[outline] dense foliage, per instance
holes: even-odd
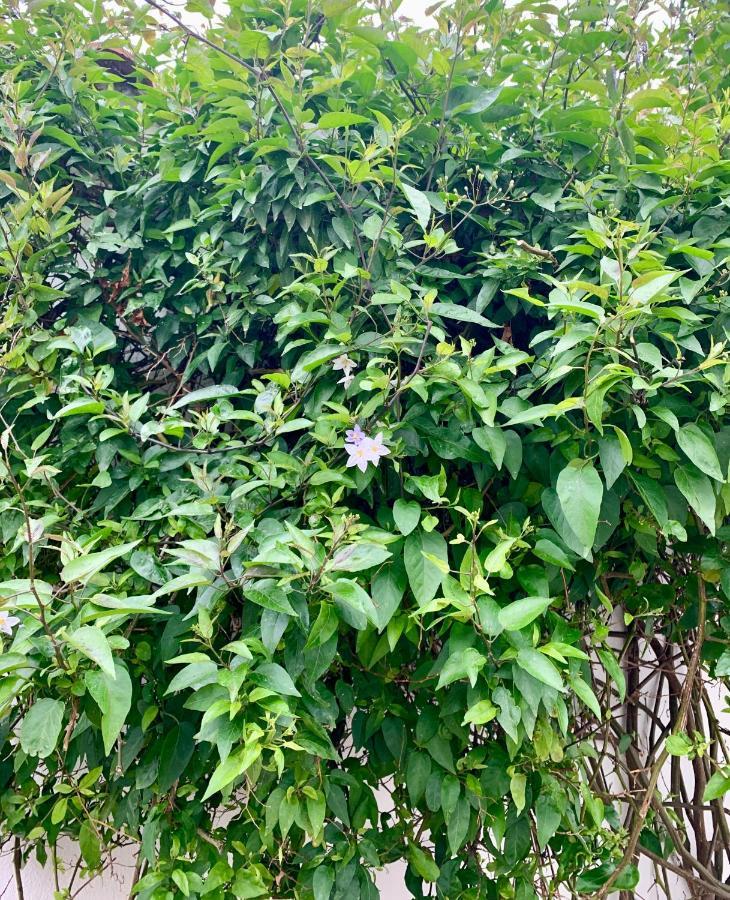
[[[634,890],[640,853],[654,861],[660,879],[679,868],[698,896],[725,897],[730,833],[721,798],[730,783],[730,757],[705,680],[730,675],[729,462],[727,325],[730,242],[730,23],[724,2],[690,0],[666,11],[634,3],[456,0],[428,31],[398,19],[396,2],[233,0],[222,19],[197,0],[187,6],[205,26],[197,33],[162,6],[4,0],[0,8],[0,629],[0,824],[19,874],[30,853],[60,865],[56,843],[70,836],[81,849],[76,870],[57,873],[57,898],[71,897],[127,843],[138,848],[136,897],[374,898],[376,870],[396,861],[413,897],[520,899]]]

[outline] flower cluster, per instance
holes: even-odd
[[[343,376],[337,383],[343,384],[346,389],[351,385],[354,380],[353,370],[356,368],[356,363],[345,353],[334,359],[332,366],[333,371],[343,371]]]
[[[359,425],[355,425],[353,429],[347,431],[345,449],[348,455],[347,467],[357,466],[362,472],[366,471],[369,462],[377,466],[381,457],[389,455],[390,450],[384,446],[382,432],[374,438],[369,437],[362,430]]]

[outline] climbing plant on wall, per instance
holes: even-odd
[[[30,856],[55,866],[58,899],[73,897],[128,844],[137,852],[134,895],[140,898],[375,898],[377,871],[390,864],[414,897],[525,899],[634,892],[641,855],[654,864],[660,886],[679,872],[698,897],[729,897],[730,831],[722,801],[730,776],[721,708],[707,697],[707,681],[730,677],[728,298],[730,243],[730,20],[723,2],[688,0],[668,9],[643,2],[462,1],[433,7],[428,28],[400,18],[397,2],[235,0],[221,13],[199,0],[180,6],[1,0],[0,28],[0,835],[19,878]],[[79,849],[65,868],[57,848],[66,837]]]

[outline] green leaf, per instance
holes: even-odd
[[[656,271],[646,273],[638,277],[634,282],[629,297],[629,303],[638,305],[646,303],[653,299],[656,295],[663,291],[677,279],[681,276],[682,272],[678,271]]]
[[[593,895],[606,883],[616,869],[616,863],[605,863],[582,873],[577,879],[576,886],[579,892]],[[622,890],[633,891],[639,882],[639,874],[637,866],[632,864],[624,869],[612,884],[616,891]]]
[[[243,593],[246,598],[261,607],[282,614],[292,616],[296,616],[296,612],[290,603],[283,589],[274,584],[264,584],[259,582],[257,587],[249,587],[244,589]]]
[[[101,847],[99,837],[94,825],[87,820],[83,822],[79,831],[79,848],[85,864],[91,870],[99,868],[101,864]]]
[[[598,655],[604,667],[616,686],[620,700],[623,704],[626,696],[626,681],[624,673],[610,648],[605,649],[598,649]]]
[[[323,114],[318,121],[316,127],[322,130],[326,130],[343,127],[348,127],[369,122],[368,118],[360,114],[347,111],[341,111],[339,112],[328,112]]]
[[[48,124],[43,124],[43,137],[57,140],[73,149],[84,156],[89,156],[75,137],[57,126]]]
[[[271,897],[271,892],[265,883],[261,873],[258,868],[252,868],[245,869],[239,869],[231,886],[231,891],[238,900],[248,900],[265,896]]]
[[[132,684],[127,670],[119,661],[115,661],[115,678],[110,677],[106,672],[94,670],[87,671],[85,675],[85,682],[88,690],[102,712],[102,736],[106,754],[110,753],[119,734],[126,720],[127,715],[131,707],[132,695]]]
[[[240,390],[233,385],[227,384],[220,385],[212,385],[192,391],[182,396],[170,407],[170,410],[176,410],[192,404],[204,402],[210,400],[215,400],[240,394]]]
[[[521,813],[525,806],[526,800],[525,793],[526,795],[527,777],[522,773],[514,773],[510,780],[510,793],[518,813]]]
[[[600,461],[602,467],[607,488],[611,488],[626,467],[627,463],[619,438],[615,435],[609,434],[598,440]]]
[[[421,506],[415,501],[408,501],[401,499],[397,499],[393,506],[393,517],[396,525],[401,533],[406,536],[412,532],[418,524],[421,516]]]
[[[408,858],[411,865],[414,870],[421,878],[427,882],[433,882],[437,881],[440,875],[440,870],[429,851],[421,848],[413,844],[409,844],[407,851]]]
[[[162,742],[159,755],[160,759],[157,783],[160,792],[166,793],[181,776],[193,755],[195,744],[193,736],[195,730],[192,723],[184,721],[172,728],[167,734]]]
[[[707,782],[703,795],[703,802],[710,802],[722,798],[730,789],[730,775],[726,775],[722,770],[715,772]]]
[[[313,836],[319,835],[322,830],[326,813],[326,802],[324,794],[318,790],[315,797],[307,795],[306,802],[307,813],[312,829]]]
[[[696,514],[707,527],[711,534],[715,535],[715,520],[716,500],[712,484],[706,475],[691,465],[685,465],[676,469],[674,475],[676,485]]]
[[[518,651],[516,659],[517,664],[529,674],[543,683],[560,691],[564,689],[561,675],[557,668],[545,655],[534,649],[524,648]]]
[[[402,182],[401,187],[410,205],[414,211],[417,219],[421,227],[426,230],[429,224],[431,213],[431,205],[426,195],[416,188]]]
[[[541,792],[536,802],[535,809],[535,816],[537,824],[537,836],[540,849],[544,850],[559,828],[563,814],[563,810],[555,797],[551,794]]]
[[[499,621],[505,630],[512,631],[518,631],[531,623],[548,609],[551,602],[550,598],[533,596],[520,599],[509,604],[498,612]]]
[[[447,818],[447,837],[451,854],[455,857],[466,840],[468,835],[471,816],[471,808],[468,800],[464,797],[460,797],[457,802],[452,814]]]
[[[591,549],[594,542],[603,495],[603,487],[600,477],[592,464],[574,459],[558,476],[556,489],[562,510],[571,528],[584,547]]]
[[[443,580],[444,575],[441,569],[427,558],[424,554],[436,558],[444,563],[448,563],[448,552],[445,540],[438,532],[427,532],[419,529],[409,534],[405,541],[404,548],[404,561],[409,583],[418,604],[423,607],[434,598]]]
[[[411,804],[415,806],[423,796],[432,770],[432,764],[430,756],[426,753],[419,751],[414,751],[408,754],[406,769],[406,785]]]
[[[338,579],[330,583],[322,585],[323,589],[329,592],[339,601],[338,606],[341,610],[342,602],[355,614],[351,622],[358,631],[365,628],[368,621],[377,626],[380,620],[372,599],[362,587],[354,581],[347,579]]]
[[[212,775],[202,799],[204,801],[214,794],[222,790],[230,784],[237,778],[245,772],[248,767],[247,762],[242,753],[230,754],[223,762],[217,766]]]
[[[64,582],[69,583],[75,581],[86,582],[112,562],[125,555],[140,543],[140,539],[112,547],[104,550],[83,555],[69,561],[63,568],[61,572],[61,577]]]
[[[34,703],[24,717],[20,726],[19,733],[20,746],[25,754],[45,758],[53,753],[61,732],[65,708],[63,701],[47,698],[41,698]]]
[[[498,328],[500,327],[471,308],[451,303],[435,302],[430,308],[430,314],[457,321],[479,325],[488,328]]]
[[[334,871],[328,866],[320,864],[314,873],[312,885],[314,896],[314,900],[329,900],[335,877]]]
[[[96,663],[112,679],[116,678],[114,662],[108,639],[102,630],[95,626],[83,626],[67,634],[67,639],[69,643],[87,657]]]
[[[64,418],[76,415],[97,415],[104,412],[104,406],[102,402],[94,400],[90,398],[82,397],[70,402],[63,407],[55,414],[54,418]]]
[[[217,666],[212,660],[208,660],[202,653],[203,660],[192,662],[177,673],[170,682],[165,692],[165,696],[190,688],[198,689],[215,681],[217,676]]]
[[[498,710],[490,700],[485,699],[479,701],[468,709],[464,717],[462,725],[472,724],[479,725],[485,724],[493,719],[497,716]]]
[[[346,546],[337,551],[328,568],[333,571],[359,572],[372,568],[381,564],[391,557],[391,552],[379,544],[363,542]]]
[[[297,697],[301,696],[288,672],[278,664],[274,663],[267,663],[259,666],[255,671],[251,673],[251,678],[263,687],[280,695]]]
[[[474,429],[472,432],[472,437],[479,447],[489,454],[498,471],[501,470],[507,448],[507,440],[502,429],[487,426],[483,426]]]
[[[458,650],[448,658],[440,673],[437,690],[460,679],[467,678],[474,687],[479,672],[487,661],[485,657],[472,648],[467,648],[463,650]]]
[[[689,423],[681,426],[676,432],[677,443],[690,460],[698,469],[714,479],[721,482],[725,481],[714,445],[707,435],[695,423]]]
[[[405,571],[402,564],[383,566],[374,577],[371,584],[371,591],[374,623],[379,631],[383,631],[401,605],[407,582]]]
[[[673,734],[668,737],[665,744],[666,751],[673,756],[688,756],[694,747],[693,742],[688,738],[686,734],[681,733],[679,734]]]
[[[304,382],[307,378],[308,374],[337,357],[343,354],[344,348],[340,345],[331,345],[323,344],[304,354],[298,361],[294,367],[291,374],[292,381],[297,382]]]
[[[642,499],[659,526],[662,530],[666,528],[668,521],[668,510],[665,495],[661,485],[656,480],[652,479],[647,476],[631,472],[631,478],[639,491]]]
[[[602,719],[601,709],[597,699],[591,687],[579,676],[575,676],[570,679],[570,685],[578,697],[594,714],[598,719]]]
[[[533,551],[535,556],[542,560],[558,567],[567,569],[569,571],[574,571],[574,567],[563,549],[558,546],[553,542],[546,539],[540,539],[535,545]]]

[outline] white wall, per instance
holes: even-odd
[[[130,853],[121,852],[115,859],[113,868],[91,882],[80,893],[79,900],[128,900],[131,887],[134,867],[134,856]],[[33,860],[21,871],[25,896],[25,900],[53,900],[54,886],[52,874],[48,868],[43,868]],[[401,864],[379,873],[378,882],[382,900],[408,900],[411,896],[403,884],[403,874],[405,867]],[[0,855],[0,900],[19,900],[15,885],[12,861],[12,854]],[[72,865],[65,877],[61,879],[61,886],[67,885]],[[75,890],[82,884],[77,881],[74,885]]]

